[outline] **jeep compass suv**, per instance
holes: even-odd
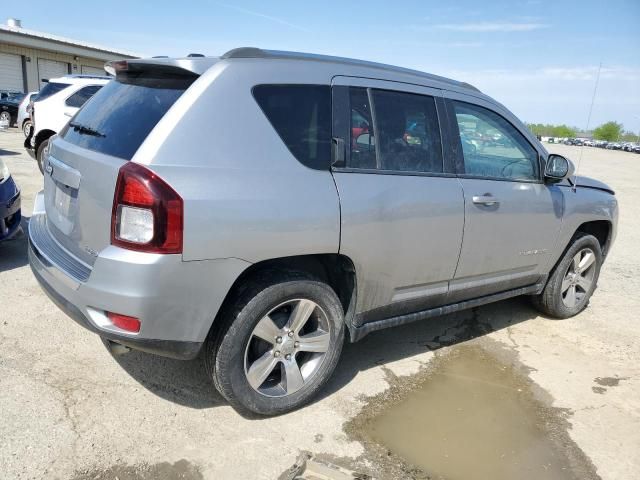
[[[337,365],[345,337],[355,342],[371,332],[519,295],[530,295],[543,313],[560,319],[576,315],[586,307],[616,234],[617,204],[612,189],[597,181],[580,177],[578,189],[571,188],[572,162],[549,152],[509,110],[468,84],[407,69],[348,59],[241,47],[218,58],[143,59],[111,63],[116,77],[91,98],[54,140],[44,161],[44,191],[38,194],[29,224],[29,258],[34,275],[54,302],[72,318],[110,343],[182,359],[203,355],[215,386],[235,408],[264,415],[283,413],[309,402],[328,380]]]

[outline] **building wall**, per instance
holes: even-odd
[[[39,90],[38,65],[37,59],[39,58],[57,61],[67,63],[70,67],[70,73],[75,74],[80,74],[82,65],[98,68],[103,68],[105,61],[86,57],[76,56],[74,60],[74,55],[66,54],[52,51],[29,48],[0,42],[0,52],[20,55],[25,57],[27,91],[32,91]]]

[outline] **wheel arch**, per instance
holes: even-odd
[[[48,129],[44,129],[40,131],[36,134],[36,135],[34,143],[34,149],[36,153],[42,143],[43,142],[52,136],[56,134],[56,132],[52,130]]]
[[[592,221],[585,222],[578,226],[570,242],[579,234],[582,233],[592,235],[597,239],[600,245],[603,257],[606,257],[611,242],[612,232],[612,222],[608,220],[594,220]]]
[[[336,293],[342,305],[345,316],[345,323],[350,333],[353,327],[352,322],[355,313],[357,289],[357,281],[354,263],[349,257],[341,254],[312,254],[304,255],[274,258],[261,261],[251,265],[243,271],[233,283],[226,296],[210,329],[210,335],[225,322],[219,321],[218,316],[227,309],[227,305],[235,300],[241,291],[243,286],[249,283],[254,278],[268,271],[296,271],[306,273],[327,283]]]

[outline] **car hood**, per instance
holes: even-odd
[[[607,192],[611,194],[615,194],[614,190],[606,184],[598,180],[589,177],[583,176],[576,176],[575,179],[577,183],[577,188],[583,187],[601,190]]]

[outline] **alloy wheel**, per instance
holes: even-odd
[[[561,294],[564,305],[570,308],[574,308],[583,301],[590,290],[593,283],[596,271],[595,264],[596,260],[596,256],[592,249],[585,248],[576,253],[571,262],[563,279],[561,287]]]
[[[308,299],[295,299],[280,304],[267,313],[256,325],[250,337],[245,350],[244,366],[246,379],[253,389],[263,395],[270,397],[281,397],[293,394],[309,383],[320,368],[329,350],[331,337],[328,317],[319,305]]]

